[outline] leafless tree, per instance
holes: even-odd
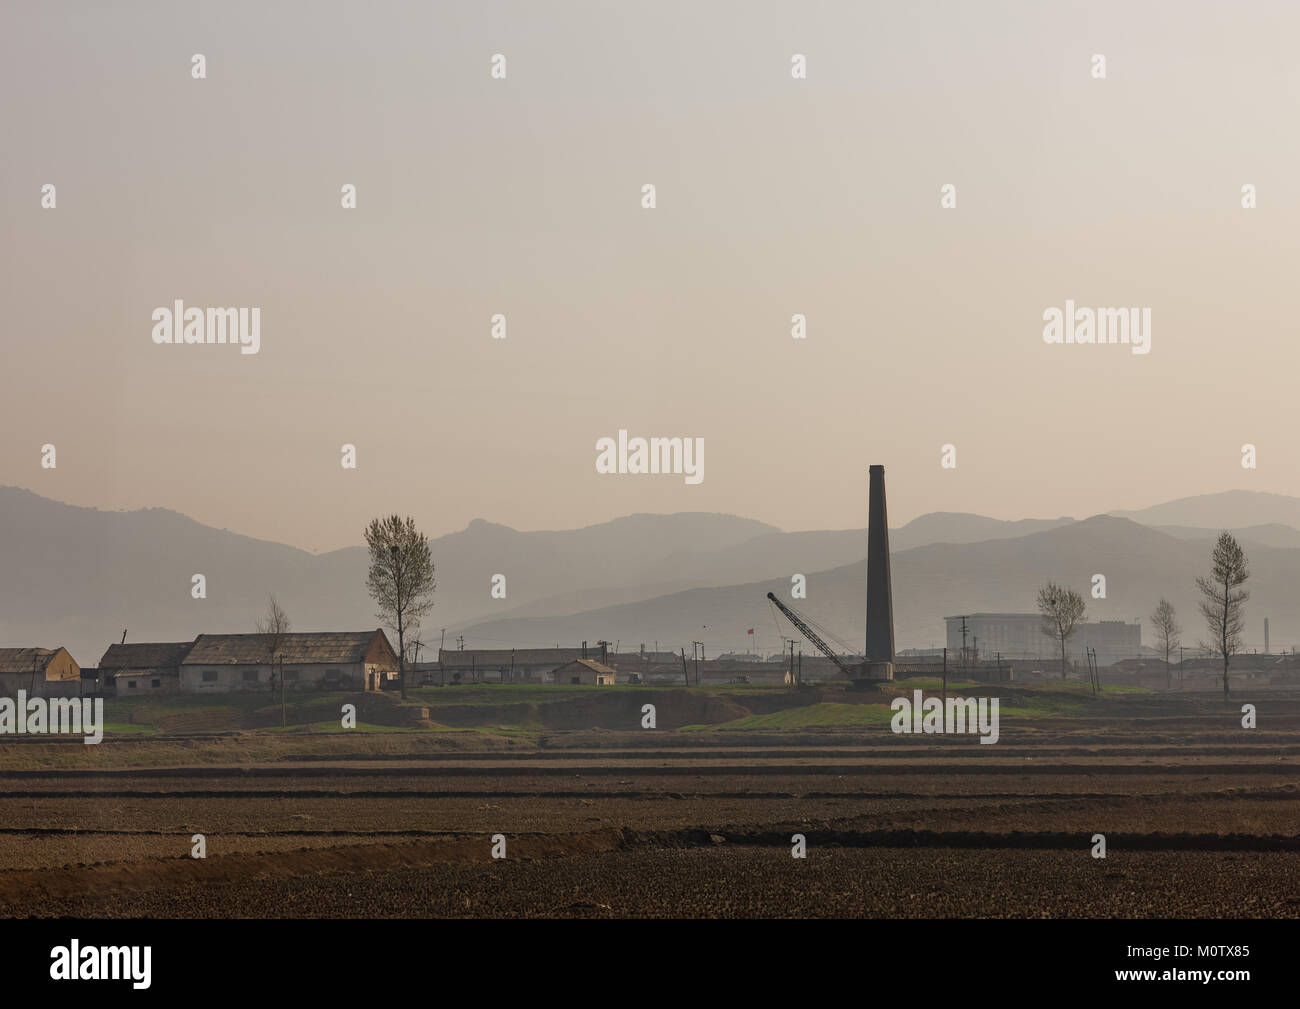
[[[1061,678],[1066,680],[1066,643],[1075,632],[1085,612],[1084,599],[1072,589],[1049,582],[1038,591],[1037,606],[1041,616],[1041,629],[1044,634],[1059,640],[1061,652]]]
[[[1223,656],[1223,693],[1225,702],[1229,699],[1229,668],[1231,656],[1241,649],[1241,635],[1244,625],[1244,603],[1249,599],[1250,591],[1240,588],[1250,575],[1247,559],[1242,548],[1229,532],[1225,531],[1220,534],[1212,553],[1212,577],[1198,577],[1196,581],[1203,597],[1198,606],[1210,632],[1211,642],[1203,645],[1210,653]]]
[[[402,698],[406,697],[406,650],[405,637],[408,626],[418,627],[420,618],[432,608],[435,588],[434,568],[427,537],[416,529],[412,517],[402,518],[395,514],[380,519],[373,519],[364,533],[370,556],[370,564],[367,580],[368,591],[379,607],[379,617],[398,634],[399,673]]]
[[[1170,659],[1171,652],[1179,646],[1182,629],[1178,621],[1175,609],[1169,601],[1162,597],[1151,617],[1152,622],[1158,638],[1162,643],[1165,657],[1167,688],[1172,686]]]
[[[256,630],[265,637],[269,664],[272,670],[271,690],[274,695],[276,687],[276,675],[275,664],[279,650],[284,638],[291,631],[292,623],[273,593],[269,595],[267,610],[264,615],[255,621]],[[283,686],[281,682],[281,697],[283,706]]]

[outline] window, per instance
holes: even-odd
[[[152,688],[159,688],[161,685],[161,678],[153,678],[151,681]]]
[[[256,682],[259,678],[257,669],[243,670],[243,682]]]
[[[138,686],[136,680],[129,680],[127,684],[128,689],[134,689]]]
[[[218,674],[217,670],[202,670],[202,682],[216,682],[218,678]]]

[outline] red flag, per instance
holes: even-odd
[[[752,635],[754,634],[754,629],[752,628],[747,631],[747,634]]]

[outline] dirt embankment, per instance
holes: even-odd
[[[430,708],[430,717],[438,724],[459,728],[495,725],[538,725],[551,730],[587,729],[636,730],[641,728],[644,705],[654,704],[657,729],[674,729],[693,724],[719,724],[745,717],[754,712],[733,698],[682,690],[620,691],[605,694],[595,693],[538,703],[459,705],[441,705]]]

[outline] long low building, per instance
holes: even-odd
[[[461,650],[440,649],[437,663],[421,664],[418,668],[423,679],[436,683],[455,684],[477,682],[551,682],[551,676],[557,668],[577,660],[586,659],[601,661],[605,653],[600,646],[584,648],[484,649]]]
[[[179,665],[180,690],[189,693],[214,693],[267,690],[277,687],[282,669],[284,687],[289,690],[316,689],[341,690],[379,690],[399,676],[398,658],[383,631],[289,633],[274,637],[263,634],[200,634]]]

